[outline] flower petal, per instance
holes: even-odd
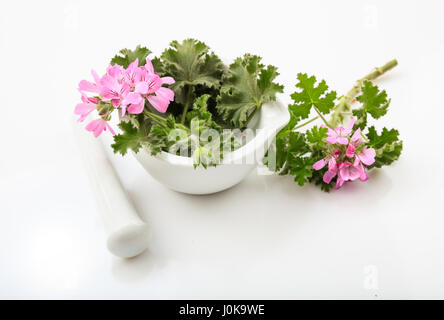
[[[328,162],[328,166],[329,170],[332,170],[337,171],[336,158],[334,157],[330,157],[329,161]]]
[[[338,189],[342,187],[344,183],[344,180],[340,177],[342,176],[338,175],[336,186],[335,188]]]
[[[323,181],[328,184],[330,183],[332,179],[336,176],[337,172],[338,171],[331,170],[329,170],[325,172],[323,177]]]
[[[349,175],[349,179],[353,181],[357,179],[361,176],[361,171],[359,167],[351,166],[349,168],[348,166]]]
[[[346,151],[346,156],[350,158],[354,157],[355,152],[356,148],[351,144],[349,144]]]
[[[142,113],[142,112],[144,108],[144,101],[140,102],[142,103],[135,104],[131,104],[128,108],[128,112],[132,114],[138,114]]]
[[[344,130],[344,135],[347,135],[351,133],[352,132],[355,121],[356,120],[352,117],[347,128],[345,129]]]
[[[128,94],[122,102],[123,105],[134,104],[140,104],[143,100],[142,96],[138,93],[132,92]]]
[[[357,146],[362,142],[361,135],[361,130],[359,127],[354,133],[351,139],[351,143],[355,146]]]
[[[109,130],[112,135],[114,136],[115,134],[114,130],[112,128],[108,123],[109,122],[105,122],[106,126]]]
[[[143,94],[147,94],[149,89],[148,83],[146,82],[140,82],[136,84],[135,88],[135,92],[138,93]]]
[[[367,181],[369,178],[369,177],[365,170],[364,166],[361,164],[359,164],[358,169],[359,167],[360,175],[359,179],[363,182]]]
[[[332,136],[328,136],[326,139],[327,142],[331,144],[336,144],[337,140],[337,138]]]
[[[80,115],[80,118],[77,120],[80,122],[84,121],[87,116],[94,110],[96,109],[96,105],[91,103],[81,103],[76,105],[74,112],[76,115]]]
[[[153,74],[154,73],[154,69],[151,61],[149,58],[146,58],[146,63],[145,67],[149,73]]]
[[[149,95],[148,100],[153,107],[157,110],[162,113],[165,113],[169,105],[169,100],[161,96],[157,96],[157,95],[155,96],[150,96]]]
[[[348,138],[342,137],[338,137],[337,140],[338,143],[343,145],[347,145],[348,143]]]
[[[139,61],[137,57],[133,62],[129,64],[127,70],[130,69],[134,69],[134,68],[138,67]]]
[[[84,80],[82,80],[81,82],[80,80],[78,87],[79,91],[93,92],[94,93],[98,92],[98,90],[97,85],[88,81]]]
[[[318,161],[313,164],[313,168],[316,170],[319,170],[323,168],[326,164],[326,159],[325,158]]]
[[[163,84],[174,84],[175,82],[175,80],[171,77],[162,77],[161,79]]]
[[[93,132],[94,136],[97,138],[104,130],[107,124],[106,121],[100,118],[92,121],[86,126],[86,130],[89,131]]]
[[[360,161],[366,165],[372,165],[375,161],[375,156],[376,154],[375,149],[371,148],[364,147],[358,155]]]
[[[174,101],[174,91],[168,88],[162,87],[157,90],[156,95],[160,95],[165,98],[169,100],[170,101]]]

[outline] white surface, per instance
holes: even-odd
[[[289,2],[229,1],[221,2],[216,15],[206,1],[154,2],[109,1],[105,4],[90,1],[4,2],[0,3],[0,99],[2,106],[0,173],[0,298],[391,298],[444,298],[444,213],[442,208],[443,174],[441,164],[444,154],[442,141],[444,52],[443,1],[366,1]],[[292,92],[297,72],[307,72],[326,79],[333,88],[344,93],[360,75],[396,56],[400,65],[379,82],[392,98],[391,110],[383,122],[399,129],[405,142],[402,158],[394,166],[372,173],[369,182],[347,185],[339,192],[326,194],[311,186],[300,188],[288,178],[252,175],[235,188],[210,196],[188,196],[170,191],[153,180],[132,157],[111,156],[135,206],[152,228],[153,238],[148,251],[137,259],[124,261],[112,257],[106,248],[103,226],[71,129],[72,111],[79,98],[75,88],[80,79],[88,77],[90,68],[103,72],[109,59],[118,49],[142,43],[158,53],[172,40],[193,36],[205,40],[218,54],[233,58],[247,51],[263,55],[264,62],[278,65],[287,94]]]

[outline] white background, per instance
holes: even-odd
[[[1,105],[0,148],[0,298],[444,298],[444,277],[443,142],[444,6],[442,1],[210,1],[59,1],[3,1],[0,6],[0,101]],[[378,125],[398,128],[404,141],[403,157],[393,166],[372,173],[369,182],[349,184],[339,191],[326,194],[311,185],[301,188],[286,177],[250,175],[244,182],[228,191],[209,196],[190,196],[170,191],[152,179],[133,158],[110,155],[136,208],[152,228],[153,238],[148,251],[138,258],[126,261],[111,257],[105,246],[105,234],[73,134],[73,108],[80,99],[75,87],[80,79],[89,79],[91,67],[103,73],[109,60],[120,48],[146,44],[157,55],[173,40],[195,37],[204,41],[221,56],[231,59],[248,52],[262,55],[265,62],[278,66],[281,73],[279,80],[286,88],[283,100],[292,92],[297,72],[306,72],[327,80],[331,87],[341,93],[347,91],[356,79],[393,58],[399,59],[399,66],[379,81],[392,98],[391,111]]]

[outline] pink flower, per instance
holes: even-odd
[[[340,154],[340,150],[336,149],[331,156],[328,156],[316,162],[313,166],[314,170],[318,170],[322,169],[328,162],[328,170],[324,173],[323,180],[327,184],[331,182],[331,181],[336,175],[338,171],[336,160],[337,160]]]
[[[88,97],[84,95],[83,94],[81,98],[83,103],[78,104],[76,105],[74,113],[78,115],[80,115],[80,117],[78,120],[79,122],[83,122],[88,115],[93,111],[97,109],[97,105],[99,101],[97,98],[93,97]]]
[[[80,116],[78,121],[84,121],[91,112],[98,109],[99,102],[103,117],[106,113],[106,119],[110,116],[115,108],[121,108],[123,117],[127,111],[132,114],[138,114],[142,113],[145,105],[145,100],[148,100],[154,108],[163,113],[166,112],[170,102],[174,100],[174,92],[168,88],[162,87],[163,84],[171,84],[175,83],[174,79],[170,77],[161,77],[155,73],[151,60],[147,59],[145,66],[139,66],[139,60],[135,59],[126,69],[119,65],[111,65],[107,67],[106,73],[101,79],[93,69],[91,72],[95,82],[83,80],[79,83],[79,90],[82,95],[82,103],[77,104],[75,108],[74,113]],[[93,133],[96,138],[104,131],[108,130],[114,135],[114,131],[103,118],[91,121],[85,128]],[[88,97],[84,92],[96,93],[95,97]]]
[[[345,182],[349,181],[353,181],[359,178],[362,182],[368,180],[368,176],[362,164],[352,164],[349,162],[343,162],[338,165],[339,172],[336,185],[336,189],[339,189]]]
[[[349,144],[346,151],[346,156],[350,158],[355,157],[355,166],[361,162],[367,166],[372,165],[375,161],[376,151],[372,148],[368,148],[365,146],[360,150],[356,151],[357,147],[359,146],[362,141],[361,136],[361,130],[358,128],[353,135]]]
[[[145,100],[143,98],[140,94],[134,92],[130,92],[125,98],[122,103],[122,116],[124,116],[126,111],[127,106],[129,105],[128,110],[129,113],[134,114],[139,114],[143,111],[144,107]]]
[[[165,113],[171,101],[174,101],[174,91],[168,88],[162,87],[163,84],[171,84],[175,83],[174,79],[170,77],[165,77],[161,78],[159,75],[155,74],[151,61],[147,58],[147,62],[141,73],[139,75],[139,82],[135,86],[135,92],[146,98],[155,109],[162,113]],[[138,107],[134,107],[134,110],[142,112],[143,108]],[[128,108],[128,112],[132,112]]]
[[[115,78],[109,74],[107,74],[102,77],[101,82],[101,88],[100,92],[104,101],[111,101],[114,107],[120,107],[122,102],[130,91],[130,87],[128,83],[119,81],[119,75]]]
[[[100,91],[100,79],[96,72],[93,70],[91,70],[91,73],[94,79],[94,82],[90,82],[86,80],[81,80],[78,86],[78,89],[83,96],[84,94],[84,92],[99,93]]]
[[[143,72],[141,68],[138,67],[138,65],[139,61],[137,57],[136,60],[130,64],[129,65],[127,69],[123,72],[124,81],[129,84],[131,89],[134,90],[135,87],[138,82],[140,82],[141,73]]]
[[[104,131],[108,128],[111,134],[114,135],[115,135],[115,133],[113,129],[109,126],[108,122],[104,120],[101,118],[100,118],[90,122],[86,127],[86,130],[89,131],[93,132],[93,133],[96,138]]]
[[[326,140],[328,142],[331,144],[336,144],[336,143],[344,145],[347,145],[349,141],[348,140],[347,136],[351,133],[355,121],[354,118],[352,118],[347,128],[343,128],[342,126],[338,127],[337,127],[333,130],[329,128],[328,129],[328,136]]]
[[[364,148],[356,153],[356,156],[355,163],[359,163],[361,162],[366,165],[368,166],[372,165],[375,161],[376,152],[375,151],[373,148],[367,148],[365,145]]]
[[[122,66],[115,64],[116,65],[111,65],[107,67],[107,75],[108,75],[116,80],[120,83],[122,83],[124,79],[124,74],[125,70]]]
[[[333,130],[329,129],[326,141],[336,148],[332,154],[328,151],[329,155],[322,159],[316,162],[312,167],[316,170],[321,170],[328,162],[328,169],[324,174],[323,181],[328,184],[336,177],[336,189],[339,189],[346,181],[354,181],[358,179],[365,182],[369,177],[366,171],[366,166],[372,165],[375,161],[376,153],[374,149],[366,146],[361,146],[362,140],[360,127],[350,136],[355,120],[352,118],[350,123],[346,129],[342,127],[338,127]],[[327,145],[328,150],[331,150],[331,146]]]

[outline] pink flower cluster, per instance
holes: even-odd
[[[82,102],[75,107],[74,113],[81,117],[77,120],[81,122],[93,111],[98,109],[100,118],[92,121],[86,126],[86,130],[92,131],[96,138],[104,131],[108,129],[114,136],[115,133],[107,122],[113,109],[120,109],[123,117],[127,112],[131,114],[139,114],[143,112],[146,99],[157,110],[162,113],[166,112],[170,102],[174,100],[174,92],[168,88],[162,87],[163,84],[171,84],[176,83],[172,77],[161,77],[155,72],[151,62],[147,57],[145,66],[138,66],[139,62],[137,59],[129,65],[126,69],[119,65],[110,65],[107,69],[107,73],[100,78],[93,69],[91,72],[95,82],[91,82],[84,80],[80,81],[78,89],[82,96]],[[88,97],[86,92],[96,94],[92,97]]]
[[[375,161],[375,150],[364,145],[361,145],[362,141],[360,127],[350,136],[352,132],[355,120],[352,118],[350,123],[347,128],[337,127],[333,130],[328,128],[327,146],[329,151],[326,157],[314,163],[313,168],[318,171],[328,164],[328,168],[323,177],[323,182],[329,184],[333,178],[337,176],[336,189],[342,187],[345,182],[359,179],[364,182],[369,178],[366,172],[366,166],[372,165]]]

